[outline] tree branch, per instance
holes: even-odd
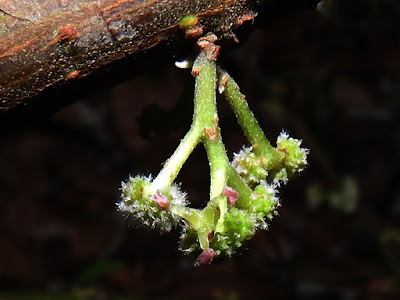
[[[96,0],[0,0],[0,112],[5,111],[24,103],[47,88],[61,85],[78,78],[84,77],[101,67],[130,54],[148,49],[167,39],[184,38],[185,34],[179,23],[182,17],[189,14],[194,14],[198,20],[197,24],[203,32],[212,31],[220,35],[229,34],[240,22],[253,6],[268,0]]]

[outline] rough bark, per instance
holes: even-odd
[[[0,0],[0,113],[27,101],[49,87],[59,85],[86,76],[98,68],[131,54],[150,48],[167,39],[184,38],[185,34],[178,24],[182,17],[189,14],[195,14],[204,32],[213,31],[220,35],[226,34],[242,23],[241,18],[246,15],[255,2],[259,3],[264,1],[250,0],[86,0]]]

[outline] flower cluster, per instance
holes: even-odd
[[[286,132],[282,132],[277,139],[277,150],[284,153],[284,162],[280,170],[274,172],[274,182],[278,183],[282,182],[286,183],[290,177],[294,174],[303,170],[307,164],[307,157],[309,150],[305,148],[301,148],[301,140],[295,139],[290,137]]]
[[[261,180],[266,178],[268,174],[268,170],[264,167],[263,160],[261,156],[257,156],[253,151],[253,147],[252,146],[248,147],[243,147],[239,152],[234,154],[234,158],[232,162],[232,166],[236,169],[237,172],[248,185],[253,186],[260,183]]]
[[[119,210],[130,216],[138,223],[165,233],[180,224],[183,228],[180,244],[182,252],[198,254],[195,265],[206,265],[217,259],[223,259],[231,256],[241,250],[258,229],[267,229],[267,222],[273,218],[280,204],[277,194],[281,183],[286,183],[291,176],[306,167],[308,150],[301,147],[301,141],[290,137],[284,131],[278,136],[275,148],[268,141],[249,108],[244,96],[240,92],[238,86],[226,72],[218,71],[215,63],[220,47],[213,44],[217,38],[211,34],[199,39],[198,45],[202,50],[193,65],[192,75],[196,77],[193,124],[171,157],[167,160],[159,174],[155,178],[142,176],[131,177],[127,182],[122,183],[122,200],[117,204]],[[210,199],[203,209],[189,208],[186,195],[174,181],[186,159],[199,143],[203,143],[210,163]],[[222,140],[216,102],[217,81],[219,92],[224,94],[235,114],[239,123],[251,146],[242,148],[230,162]]]
[[[282,132],[278,137],[276,151],[282,153],[282,161],[278,162],[278,166],[271,165],[269,160],[265,156],[256,154],[253,147],[243,147],[239,152],[235,154],[232,163],[232,165],[245,182],[250,186],[255,186],[268,177],[272,182],[278,185],[281,182],[286,183],[290,176],[303,170],[307,164],[307,156],[309,151],[305,148],[301,148],[301,140],[291,138],[286,132]]]
[[[243,147],[238,154],[235,154],[231,164],[240,178],[246,185],[249,189],[251,193],[242,193],[230,187],[224,189],[223,194],[226,198],[228,204],[226,212],[220,218],[220,225],[217,231],[209,233],[208,239],[210,248],[214,250],[215,256],[221,258],[229,257],[241,250],[252,237],[258,229],[267,229],[269,221],[277,214],[277,209],[280,205],[278,197],[278,192],[279,182],[287,183],[288,177],[301,170],[305,167],[308,150],[300,147],[301,141],[291,138],[285,133],[281,133],[277,140],[277,146],[275,151],[281,151],[285,154],[279,163],[269,170],[266,166],[271,165],[266,163],[266,158],[253,152],[253,147]],[[198,234],[192,226],[187,225],[181,237],[181,250],[187,252],[200,253],[201,249],[197,238]],[[281,176],[285,173],[285,177]]]
[[[179,216],[173,213],[173,206],[186,206],[187,202],[185,193],[181,192],[179,186],[174,184],[161,191],[154,191],[152,187],[152,177],[137,176],[137,177],[130,177],[126,183],[122,181],[121,195],[122,201],[117,204],[119,210],[130,216],[140,224],[160,230],[162,232],[167,232],[177,225],[180,218]]]

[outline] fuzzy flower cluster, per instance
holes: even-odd
[[[301,140],[295,139],[290,137],[286,132],[282,132],[277,139],[277,150],[284,153],[284,161],[281,169],[274,173],[274,177],[273,179],[275,183],[281,182],[285,183],[288,181],[289,177],[296,173],[300,172],[304,169],[307,164],[307,157],[309,150],[305,148],[301,148]]]
[[[262,156],[257,156],[252,147],[244,147],[234,158],[231,164],[241,179],[249,189],[250,193],[244,193],[229,186],[225,187],[222,193],[226,203],[217,208],[215,225],[207,232],[203,230],[209,226],[203,211],[187,207],[186,193],[182,192],[178,184],[173,184],[162,190],[155,190],[152,185],[152,178],[143,176],[131,177],[126,183],[122,183],[122,200],[118,205],[118,209],[130,216],[140,224],[166,232],[177,226],[179,222],[183,227],[179,249],[186,253],[193,253],[199,255],[196,264],[208,264],[215,258],[222,259],[230,257],[245,247],[247,241],[251,239],[258,229],[267,229],[268,223],[277,213],[277,208],[281,205],[277,196],[280,183],[286,183],[291,175],[302,170],[306,164],[308,150],[300,147],[301,141],[290,137],[285,133],[281,133],[277,140],[277,145],[274,150],[284,154],[281,160],[270,169],[266,168],[266,158]],[[200,235],[206,235],[209,247],[203,249],[199,243]],[[190,215],[193,219],[187,221],[186,217]]]
[[[215,256],[222,259],[227,258],[235,254],[246,246],[247,241],[250,240],[258,229],[267,229],[267,221],[270,221],[276,213],[277,206],[280,206],[279,200],[276,195],[277,191],[275,186],[269,185],[264,180],[256,186],[251,194],[249,199],[239,196],[238,200],[232,206],[227,197],[228,205],[227,212],[223,215],[221,225],[216,232],[211,232],[208,237],[210,244],[210,248],[214,250]],[[181,250],[187,253],[198,253],[201,249],[198,240],[198,234],[194,228],[190,226],[186,226],[181,237]],[[248,203],[245,205],[242,203]]]
[[[249,147],[243,147],[239,152],[234,154],[234,158],[232,164],[234,168],[235,168],[237,172],[248,185],[253,186],[260,183],[261,180],[266,178],[268,174],[268,170],[264,168],[262,157],[256,155],[253,151],[253,147],[251,146]]]
[[[244,247],[246,243],[255,233],[257,225],[257,220],[255,215],[246,213],[247,212],[236,207],[231,207],[225,215],[223,219],[223,228],[218,232],[211,232],[208,237],[210,244],[210,249],[213,249],[215,256],[221,259],[227,258],[235,254],[240,249]],[[186,253],[190,253],[199,254],[202,250],[198,242],[198,232],[191,226],[185,226],[181,237],[180,250]]]
[[[167,160],[159,174],[155,178],[140,176],[132,177],[126,182],[122,183],[122,199],[117,205],[119,210],[132,218],[137,223],[166,233],[179,224],[184,228],[181,235],[180,248],[183,252],[197,254],[196,265],[207,265],[215,260],[227,258],[240,251],[259,229],[267,229],[268,223],[276,213],[280,203],[278,197],[278,188],[294,174],[301,171],[306,165],[308,150],[301,147],[301,141],[290,137],[284,132],[280,134],[274,148],[268,141],[235,82],[227,73],[217,68],[215,63],[220,47],[214,44],[218,38],[213,34],[208,34],[198,40],[197,46],[202,50],[193,64],[192,73],[195,77],[194,112],[192,125],[171,157]],[[209,161],[210,171],[210,199],[203,209],[191,208],[187,206],[186,194],[180,190],[180,186],[173,183],[186,160],[199,143],[203,143]],[[219,126],[216,99],[217,82],[219,82],[218,91],[224,95],[236,115],[237,120],[252,147],[243,147],[236,155],[231,163],[223,143]],[[181,27],[185,29],[195,28],[197,24],[194,16],[190,16],[181,21]]]
[[[175,206],[186,206],[187,202],[185,193],[181,192],[179,186],[174,184],[161,191],[154,191],[152,188],[152,177],[137,176],[137,177],[130,177],[126,183],[122,181],[121,194],[122,200],[117,204],[118,210],[125,213],[133,218],[138,224],[142,224],[148,227],[157,229],[163,232],[167,232],[177,225],[180,217],[174,213],[172,208]]]
[[[286,183],[290,176],[303,170],[307,164],[307,156],[309,151],[305,148],[301,148],[301,140],[291,138],[286,132],[282,132],[278,137],[276,150],[283,154],[283,160],[278,163],[278,166],[269,167],[270,166],[268,159],[255,153],[253,147],[243,147],[241,151],[235,154],[232,165],[245,182],[250,186],[257,186],[261,181],[266,179],[271,180],[274,184],[279,185],[281,182]]]
[[[279,199],[277,195],[280,182],[286,183],[289,176],[301,171],[305,167],[308,151],[307,149],[301,148],[301,141],[289,137],[285,132],[278,137],[276,150],[284,153],[282,160],[271,170],[266,169],[265,158],[254,153],[252,147],[244,147],[239,153],[235,155],[232,164],[236,171],[247,186],[251,188],[251,192],[249,196],[241,195],[240,191],[236,191],[232,188],[225,189],[223,193],[227,198],[228,207],[226,212],[222,217],[221,225],[216,231],[209,234],[210,249],[213,249],[215,256],[222,259],[232,256],[245,247],[247,241],[250,240],[258,229],[267,229],[268,223],[277,213],[277,209],[280,205]],[[190,226],[186,226],[181,237],[181,250],[188,252],[198,253],[202,250],[198,242],[198,234],[194,228]]]

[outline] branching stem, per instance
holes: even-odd
[[[196,81],[194,101],[194,108],[193,121],[190,129],[180,143],[178,147],[170,158],[165,163],[163,168],[153,182],[152,187],[155,192],[161,191],[166,187],[170,186],[177,176],[183,165],[205,134],[205,129],[209,127],[213,128],[214,125],[213,120],[217,119],[215,93],[216,85],[215,81],[216,75],[216,67],[214,62],[208,61],[204,54],[205,53],[200,53],[193,67],[193,70],[199,70],[199,73],[196,77]]]
[[[262,156],[266,159],[265,164],[265,168],[273,167],[279,163],[285,157],[281,152],[276,150],[267,139],[263,131],[259,125],[251,110],[249,109],[247,101],[245,100],[245,96],[241,93],[238,85],[226,71],[219,70],[221,84],[224,84],[224,94],[235,114],[238,122],[242,129],[246,137],[252,146],[256,155]]]
[[[308,150],[300,148],[301,141],[289,137],[285,132],[277,138],[277,149],[268,141],[234,80],[225,72],[217,69],[215,61],[220,48],[213,43],[218,38],[214,35],[208,35],[198,40],[198,45],[202,50],[194,62],[192,73],[195,77],[194,107],[193,120],[190,129],[172,155],[165,163],[157,177],[152,182],[151,177],[145,178],[141,176],[133,178],[121,187],[123,199],[119,205],[119,209],[133,214],[137,219],[143,219],[143,223],[153,228],[157,227],[164,231],[168,231],[179,223],[186,227],[181,241],[190,243],[183,247],[189,252],[203,249],[197,260],[204,263],[211,263],[214,256],[224,255],[230,256],[243,246],[244,242],[252,237],[258,228],[266,229],[266,219],[271,219],[278,204],[276,182],[286,182],[289,175],[302,170],[306,163]],[[201,209],[187,207],[186,194],[180,191],[178,185],[173,183],[185,162],[199,143],[203,144],[208,158],[210,169],[210,197],[205,207]],[[252,147],[243,148],[235,157],[231,165],[221,135],[216,100],[216,88],[218,75],[219,77],[218,90],[224,93],[237,118],[239,123]],[[270,180],[275,184],[268,184],[266,180]]]

